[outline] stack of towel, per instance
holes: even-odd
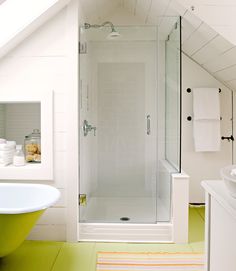
[[[13,158],[15,151],[16,146],[16,142],[14,141],[7,141],[4,139],[0,139],[0,166],[6,166],[13,163]]]
[[[221,136],[220,131],[220,109],[219,88],[193,88],[193,112],[194,116],[193,121],[193,133],[194,137],[195,151],[200,152],[220,151]]]

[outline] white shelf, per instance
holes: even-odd
[[[0,103],[6,104],[23,103],[40,103],[40,119],[41,123],[40,127],[41,133],[41,143],[42,159],[41,163],[35,164],[27,164],[26,166],[18,167],[12,166],[0,167],[0,179],[2,183],[6,180],[25,181],[23,180],[53,181],[53,144],[54,146],[53,137],[53,90],[47,90],[37,89],[37,86],[34,86],[34,93],[31,88],[22,90],[16,89],[10,91],[8,90],[1,90],[0,95]]]
[[[7,166],[3,167],[0,167],[0,179],[1,181],[8,180],[14,180],[18,181],[27,180],[52,180],[54,176],[49,176],[47,170],[45,171],[42,169],[46,168],[40,163],[35,164],[31,163],[33,164],[27,164],[24,166],[17,167],[12,165]]]

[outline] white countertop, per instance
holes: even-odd
[[[201,183],[206,192],[207,190],[207,192],[216,200],[236,219],[236,198],[233,198],[229,193],[223,181],[221,180],[205,180]]]

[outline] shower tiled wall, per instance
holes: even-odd
[[[98,152],[97,156],[98,166],[98,176],[97,181],[98,189],[97,194],[105,196],[122,196],[122,190],[124,196],[133,192],[143,195],[148,191],[148,194],[155,194],[156,176],[156,128],[157,122],[156,95],[157,91],[156,80],[156,41],[142,41],[121,41],[117,42],[107,41],[90,42],[91,58],[90,56],[91,90],[94,110],[97,110],[97,132]],[[150,136],[146,137],[146,115],[151,114],[151,126],[152,131]],[[142,179],[142,185],[139,190],[139,184]],[[121,126],[121,122],[124,130],[119,130]],[[131,163],[131,160],[135,161],[136,165]]]
[[[144,193],[145,189],[144,185],[145,173],[145,79],[145,63],[121,63],[99,63],[98,66],[98,155],[98,182],[103,189],[99,194],[103,196],[130,196]],[[133,188],[135,182],[136,189]],[[137,189],[141,190],[138,193]]]

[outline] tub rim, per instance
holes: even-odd
[[[38,211],[47,209],[48,208],[56,203],[60,197],[61,193],[58,189],[52,186],[44,184],[21,183],[0,183],[0,189],[1,191],[1,187],[10,187],[8,188],[15,187],[15,188],[19,187],[34,188],[32,189],[42,188],[46,190],[51,192],[51,195],[43,203],[35,204],[32,206],[25,206],[20,208],[14,207],[5,207],[3,209],[0,205],[0,215],[3,214],[17,214],[30,213]]]

